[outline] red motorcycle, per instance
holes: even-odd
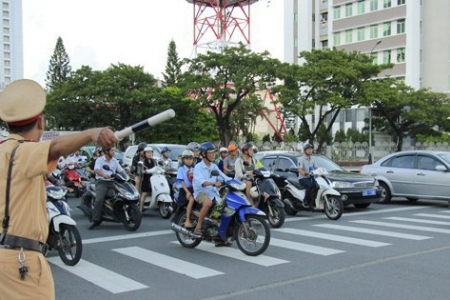
[[[77,198],[81,196],[83,187],[81,178],[77,170],[77,163],[70,163],[63,168],[64,180],[64,185],[68,188],[73,189],[74,196]]]

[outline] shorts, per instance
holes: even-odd
[[[211,200],[209,196],[205,193],[201,192],[202,193],[199,193],[195,199],[196,202],[200,204],[203,204],[207,199]]]

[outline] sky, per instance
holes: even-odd
[[[179,58],[191,58],[193,54],[193,6],[184,0],[22,0],[24,49],[24,77],[35,80],[44,86],[50,58],[54,51],[57,39],[61,36],[73,71],[86,64],[96,70],[104,70],[112,64],[122,63],[134,66],[143,66],[145,71],[161,79],[167,59],[168,46],[171,40],[175,41]],[[282,9],[281,0],[262,0],[251,6],[251,28],[252,50],[258,52],[268,50],[273,57],[281,59],[277,53],[281,53],[279,40],[280,13]],[[202,42],[213,40],[205,37]]]

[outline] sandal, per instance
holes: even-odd
[[[187,230],[191,230],[195,228],[193,226],[192,224],[188,226],[187,226],[184,224],[183,223],[183,227],[187,229]]]
[[[203,238],[203,235],[201,230],[195,229],[193,233],[196,235],[200,236],[200,238]]]

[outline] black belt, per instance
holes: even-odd
[[[45,256],[46,256],[48,249],[48,245],[39,241],[13,235],[7,234],[4,239],[4,243],[0,245],[0,248],[9,249],[18,249],[22,248],[25,250],[35,251],[40,252]]]

